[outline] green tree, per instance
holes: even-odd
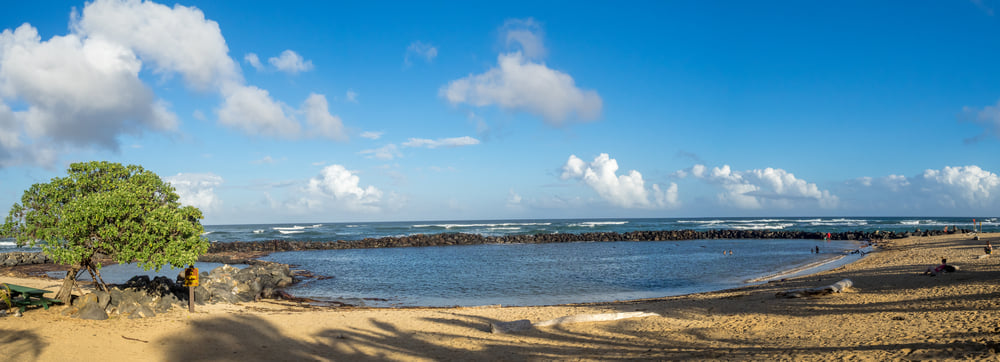
[[[204,230],[201,224],[202,214],[196,207],[181,206],[174,188],[152,172],[135,165],[124,166],[116,163],[94,161],[69,165],[68,176],[54,178],[47,183],[34,184],[24,192],[20,203],[14,204],[2,227],[2,235],[16,239],[18,245],[39,246],[58,263],[68,265],[70,269],[56,298],[68,302],[78,274],[85,269],[102,289],[108,289],[100,276],[100,257],[107,257],[118,263],[136,263],[145,270],[159,270],[166,264],[182,267],[195,262],[199,256],[207,251],[208,242],[200,236]]]

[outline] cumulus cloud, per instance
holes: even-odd
[[[455,147],[476,145],[480,143],[480,141],[474,138],[467,136],[462,137],[444,138],[434,140],[430,139],[414,138],[409,138],[408,141],[401,144],[405,147],[419,147],[432,148],[430,149],[441,147]]]
[[[413,41],[408,47],[404,56],[404,63],[407,67],[411,65],[414,58],[421,59],[429,63],[438,55],[438,50],[436,46],[418,41]]]
[[[571,76],[563,72],[549,68],[546,64],[535,61],[544,57],[546,53],[540,24],[530,18],[507,20],[501,29],[503,40],[508,51],[499,55],[496,66],[480,74],[473,74],[450,82],[439,89],[439,95],[453,105],[466,104],[479,107],[495,105],[509,111],[521,111],[540,116],[551,125],[563,125],[568,119],[586,121],[597,119],[602,111],[603,101],[596,91],[579,89]]]
[[[992,205],[1000,191],[1000,178],[996,174],[982,169],[974,166],[946,167],[940,170],[927,170],[917,179],[917,184],[930,193],[937,196],[938,201],[942,206],[955,207],[961,206],[982,207]]]
[[[298,135],[300,131],[300,124],[291,118],[285,111],[286,106],[282,103],[274,100],[266,90],[253,86],[239,86],[226,90],[223,105],[217,110],[219,122],[225,125],[242,131],[249,134],[292,138]]]
[[[856,207],[866,207],[878,209],[894,209],[903,208],[909,210],[928,212],[939,212],[943,209],[974,210],[988,210],[1000,201],[1000,176],[974,165],[966,166],[947,166],[941,169],[927,169],[923,173],[908,177],[901,175],[891,175],[883,177],[864,177],[849,181],[846,185],[854,195]]]
[[[0,143],[0,166],[25,162],[44,164],[54,162],[58,153],[83,146],[119,150],[118,138],[123,135],[138,135],[148,132],[175,132],[179,122],[167,102],[156,98],[153,92],[138,76],[145,69],[166,80],[179,75],[186,86],[199,91],[218,92],[223,101],[217,109],[219,123],[249,134],[290,138],[301,137],[301,122],[295,116],[304,113],[304,121],[319,126],[324,135],[339,139],[336,129],[340,119],[329,115],[315,98],[309,98],[301,110],[290,109],[261,88],[246,85],[237,63],[228,54],[228,48],[217,23],[209,19],[197,8],[178,5],[171,7],[147,1],[98,0],[86,4],[81,11],[71,13],[70,34],[42,40],[35,28],[28,24],[0,33]],[[311,69],[312,65],[293,52],[287,51],[271,62],[280,70],[295,72]],[[247,53],[243,59],[256,69],[264,67],[255,53]]]
[[[312,70],[313,66],[312,62],[305,59],[295,52],[291,50],[285,50],[277,57],[271,57],[267,61],[279,71],[295,74],[301,72]]]
[[[137,77],[142,64],[130,49],[101,38],[86,38],[73,34],[55,37],[43,42],[34,27],[24,24],[13,31],[5,29],[0,35],[0,102],[6,115],[0,127],[4,139],[0,144],[6,153],[20,153],[26,151],[17,147],[33,142],[48,144],[42,153],[51,155],[60,146],[94,146],[115,150],[119,148],[117,139],[122,134],[137,135],[145,131],[174,131],[177,127],[177,120],[166,102],[155,98],[151,90]],[[13,104],[25,104],[24,108],[12,109],[6,102]],[[33,157],[34,161],[49,157]]]
[[[579,180],[597,192],[600,197],[616,206],[624,208],[636,208],[675,207],[679,205],[677,185],[673,183],[665,190],[661,190],[659,185],[654,184],[651,190],[647,190],[641,174],[637,170],[632,170],[623,175],[617,175],[618,167],[617,161],[606,154],[602,153],[589,164],[572,154],[562,168],[561,179],[566,180]]]
[[[780,208],[786,209],[800,207],[817,206],[828,209],[837,208],[840,199],[826,190],[820,190],[817,185],[797,178],[793,174],[781,169],[770,168],[741,171],[733,171],[728,164],[720,168],[716,166],[710,170],[705,166],[698,164],[686,172],[692,176],[723,188],[726,191],[717,195],[718,201],[725,206],[747,209]]]
[[[143,59],[152,63],[154,72],[165,76],[174,72],[181,74],[189,85],[202,90],[216,89],[227,83],[243,81],[238,66],[228,55],[228,47],[217,22],[207,19],[199,8],[176,5],[172,8],[148,1],[97,0],[86,5],[79,17],[74,16],[71,27],[82,36],[103,38],[133,50]]]
[[[309,180],[305,190],[311,197],[306,201],[311,208],[319,208],[331,206],[343,207],[353,210],[371,212],[381,210],[379,205],[383,196],[383,192],[373,186],[361,187],[359,177],[353,172],[340,165],[331,165],[322,169],[319,175]]]
[[[176,191],[182,204],[196,207],[205,212],[210,212],[218,209],[222,203],[215,194],[215,188],[223,183],[223,178],[212,173],[180,173],[176,175],[164,177],[164,180],[172,185]]]
[[[329,139],[341,141],[346,141],[348,137],[344,129],[342,121],[339,117],[330,114],[325,96],[313,93],[307,99],[302,107],[302,111],[305,115],[307,123],[310,127],[310,133]]]
[[[384,133],[384,132],[369,131],[365,131],[360,134],[360,137],[368,139],[375,140],[379,139]]]
[[[599,116],[602,108],[602,98],[593,90],[583,90],[577,87],[572,77],[567,74],[549,68],[545,65],[529,61],[519,52],[508,54],[501,54],[498,58],[498,66],[483,73],[455,80],[440,89],[439,94],[453,104],[466,103],[477,107],[495,105],[507,110],[524,111],[541,116],[552,125],[560,125],[573,116],[582,120],[593,120]]]

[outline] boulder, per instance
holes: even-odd
[[[76,309],[75,317],[82,319],[95,320],[104,320],[108,319],[108,315],[105,309],[105,307],[100,304],[101,300],[101,297],[94,293],[90,293],[75,301],[73,305]]]

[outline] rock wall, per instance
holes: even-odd
[[[12,266],[36,264],[53,263],[52,259],[42,252],[9,252],[7,253],[0,253],[0,266]]]
[[[353,241],[300,241],[278,240],[251,242],[217,242],[210,246],[208,253],[261,253],[285,251],[401,247],[521,243],[527,244],[540,243],[633,241],[669,241],[711,239],[823,239],[826,233],[797,231],[739,230],[709,230],[705,231],[683,230],[672,230],[668,231],[637,231],[624,233],[610,232],[600,232],[573,234],[568,233],[550,234],[491,236],[461,233],[421,234],[397,237],[369,238]],[[890,239],[911,236],[927,236],[944,234],[943,230],[918,232],[882,232],[877,235],[873,232],[860,231],[835,233],[831,234],[833,240],[864,240],[885,238]]]

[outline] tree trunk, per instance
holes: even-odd
[[[81,268],[79,265],[73,265],[67,273],[67,274],[60,289],[57,293],[55,298],[68,305],[72,302],[71,298],[77,275]]]

